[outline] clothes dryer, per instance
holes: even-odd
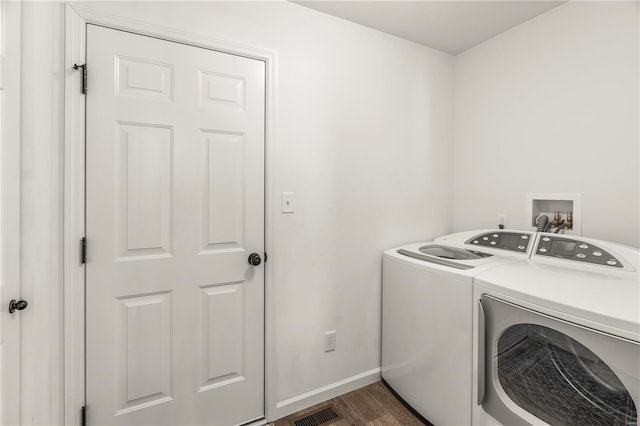
[[[382,338],[382,378],[399,396],[427,420],[438,425],[462,425],[471,423],[472,375],[472,343],[473,279],[479,273],[516,259],[526,259],[530,256],[535,233],[522,231],[486,230],[459,233],[441,237],[432,242],[411,244],[386,251],[383,256]]]
[[[535,424],[572,425],[578,424],[637,425],[640,402],[640,282],[638,272],[640,265],[640,252],[636,249],[607,242],[565,235],[539,234],[530,261],[504,264],[476,275],[474,287],[475,311],[477,328],[474,337],[474,399],[473,424],[531,425]]]

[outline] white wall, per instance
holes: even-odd
[[[277,273],[271,287],[275,293],[276,398],[279,403],[374,370],[380,367],[381,251],[409,241],[428,239],[449,232],[452,226],[452,107],[453,59],[449,55],[286,2],[140,2],[86,3],[86,7],[187,32],[278,51],[276,170],[276,193],[271,195],[275,208],[279,207],[280,191],[295,191],[296,212],[292,215],[275,214],[274,233],[276,252],[268,255]],[[44,262],[36,271],[53,272],[53,285],[41,272],[29,274],[30,285],[37,294],[47,295],[59,286],[58,272],[50,251],[38,247],[34,232],[41,233],[47,248],[61,240],[55,228],[60,225],[58,205],[50,200],[60,196],[60,129],[62,125],[61,70],[52,55],[63,32],[60,17],[61,3],[30,3],[30,8],[43,7],[41,12],[28,13],[23,25],[27,38],[25,63],[38,86],[24,93],[26,103],[34,108],[25,117],[31,141],[25,156],[25,209],[34,216],[27,220],[39,227],[25,231],[29,265]],[[337,351],[323,353],[323,337],[325,330],[337,330]],[[54,327],[60,319],[57,296],[42,311]],[[39,356],[44,360],[58,349],[48,343]],[[52,390],[51,420],[57,415],[56,389]],[[279,415],[300,407],[298,403],[286,404],[277,411]]]
[[[511,228],[525,228],[525,198],[527,192],[578,192],[583,194],[583,235],[640,247],[639,172],[639,2],[569,2],[461,54],[455,58],[454,135],[454,230],[495,227],[496,213],[508,213]]]

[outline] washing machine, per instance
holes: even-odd
[[[564,235],[539,233],[529,262],[507,263],[477,274],[474,281],[474,385],[473,424],[480,425],[637,425],[640,405],[640,256],[638,249],[602,241]]]
[[[389,250],[383,253],[382,338],[382,378],[400,397],[424,418],[437,425],[467,425],[471,423],[472,377],[473,282],[476,274],[519,259],[527,259],[531,252],[535,233],[523,231],[484,230],[459,233],[438,238],[431,242],[411,244]]]

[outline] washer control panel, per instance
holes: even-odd
[[[547,235],[542,235],[536,251],[537,255],[549,256],[607,266],[620,268],[624,268],[623,263],[607,251],[589,242]]]
[[[531,234],[514,232],[494,231],[487,233],[478,235],[466,241],[465,244],[469,244],[475,246],[483,246],[525,253],[531,241]]]

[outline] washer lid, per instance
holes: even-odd
[[[425,273],[436,274],[472,283],[475,275],[488,269],[493,268],[501,264],[514,261],[514,256],[504,256],[499,253],[488,253],[484,251],[475,250],[475,247],[458,247],[440,243],[426,242],[420,242],[401,246],[387,250],[383,254],[384,260],[396,262],[425,271]],[[431,250],[426,247],[441,246],[446,249],[435,249]],[[450,251],[448,249],[459,250],[464,252]],[[440,254],[442,257],[432,254]]]
[[[454,247],[436,244],[414,244],[397,249],[397,253],[411,258],[444,266],[461,270],[468,270],[485,263],[494,255],[477,251]]]
[[[485,253],[472,250],[464,249],[441,245],[426,245],[419,248],[419,252],[428,255],[446,259],[461,260],[477,259],[494,256],[491,254]]]

